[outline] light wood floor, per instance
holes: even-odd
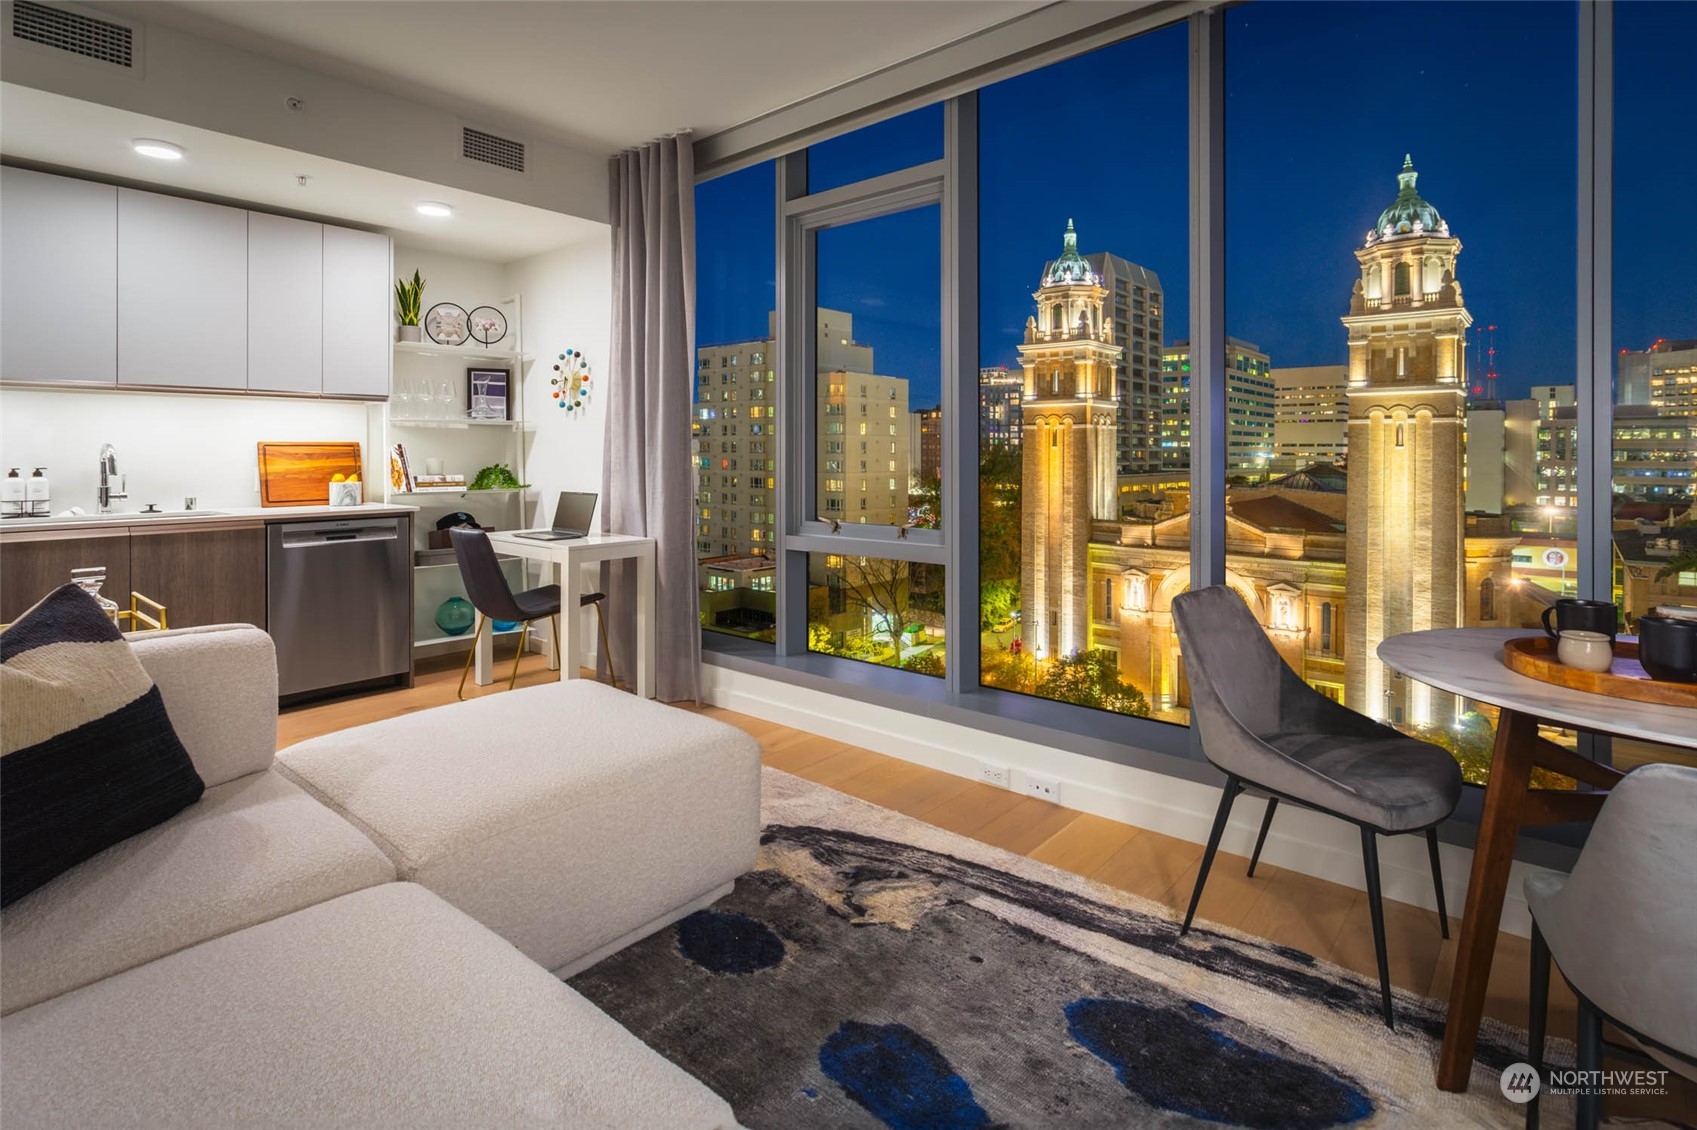
[[[985,843],[1000,847],[1154,900],[1183,913],[1200,864],[1202,845],[1083,813],[809,733],[715,707],[703,707],[700,712],[744,729],[761,743],[766,764]],[[1369,976],[1377,976],[1371,928],[1364,892],[1262,863],[1254,879],[1246,878],[1247,858],[1220,853],[1198,910],[1199,917],[1299,949]],[[421,664],[414,688],[346,698],[284,712],[279,724],[279,748],[315,735],[454,701],[460,666],[440,660]],[[1452,941],[1442,941],[1434,912],[1388,899],[1384,906],[1391,977],[1396,986],[1442,1000],[1447,996],[1460,920],[1451,920]],[[1530,949],[1526,938],[1499,935],[1485,1013],[1519,1027],[1526,1026]],[[1575,999],[1557,977],[1551,991],[1551,1034],[1572,1039]],[[555,679],[539,655],[521,662],[520,687]],[[486,688],[468,687],[468,697],[505,691],[505,679]],[[496,670],[510,672],[510,659]]]

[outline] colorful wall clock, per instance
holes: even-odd
[[[556,375],[551,380],[554,390],[552,395],[557,406],[570,411],[577,410],[580,414],[585,409],[590,390],[591,369],[580,351],[569,349],[558,355],[558,361],[553,367]]]

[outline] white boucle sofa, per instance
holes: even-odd
[[[294,746],[275,763],[276,675],[271,639],[257,628],[228,626],[135,636],[133,642],[208,790],[176,817],[85,862],[0,913],[0,1123],[9,1129],[36,1126],[554,1125],[624,1127],[734,1126],[729,1106],[548,973],[569,974],[720,896],[753,862],[758,836],[759,747],[736,729],[583,681],[547,685],[395,718]]]

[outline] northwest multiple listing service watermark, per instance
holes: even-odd
[[[1522,1062],[1511,1065],[1503,1071],[1500,1082],[1502,1094],[1511,1102],[1526,1103],[1543,1094],[1562,1097],[1640,1095],[1667,1095],[1667,1072],[1663,1070],[1581,1070],[1574,1068],[1545,1068],[1542,1073],[1529,1064]]]

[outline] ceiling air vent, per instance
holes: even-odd
[[[77,55],[91,60],[126,68],[134,68],[135,30],[129,26],[27,0],[18,0],[12,6],[10,34],[17,39]]]
[[[467,126],[462,128],[462,156],[467,159],[515,172],[521,173],[525,171],[526,150],[524,143]]]

